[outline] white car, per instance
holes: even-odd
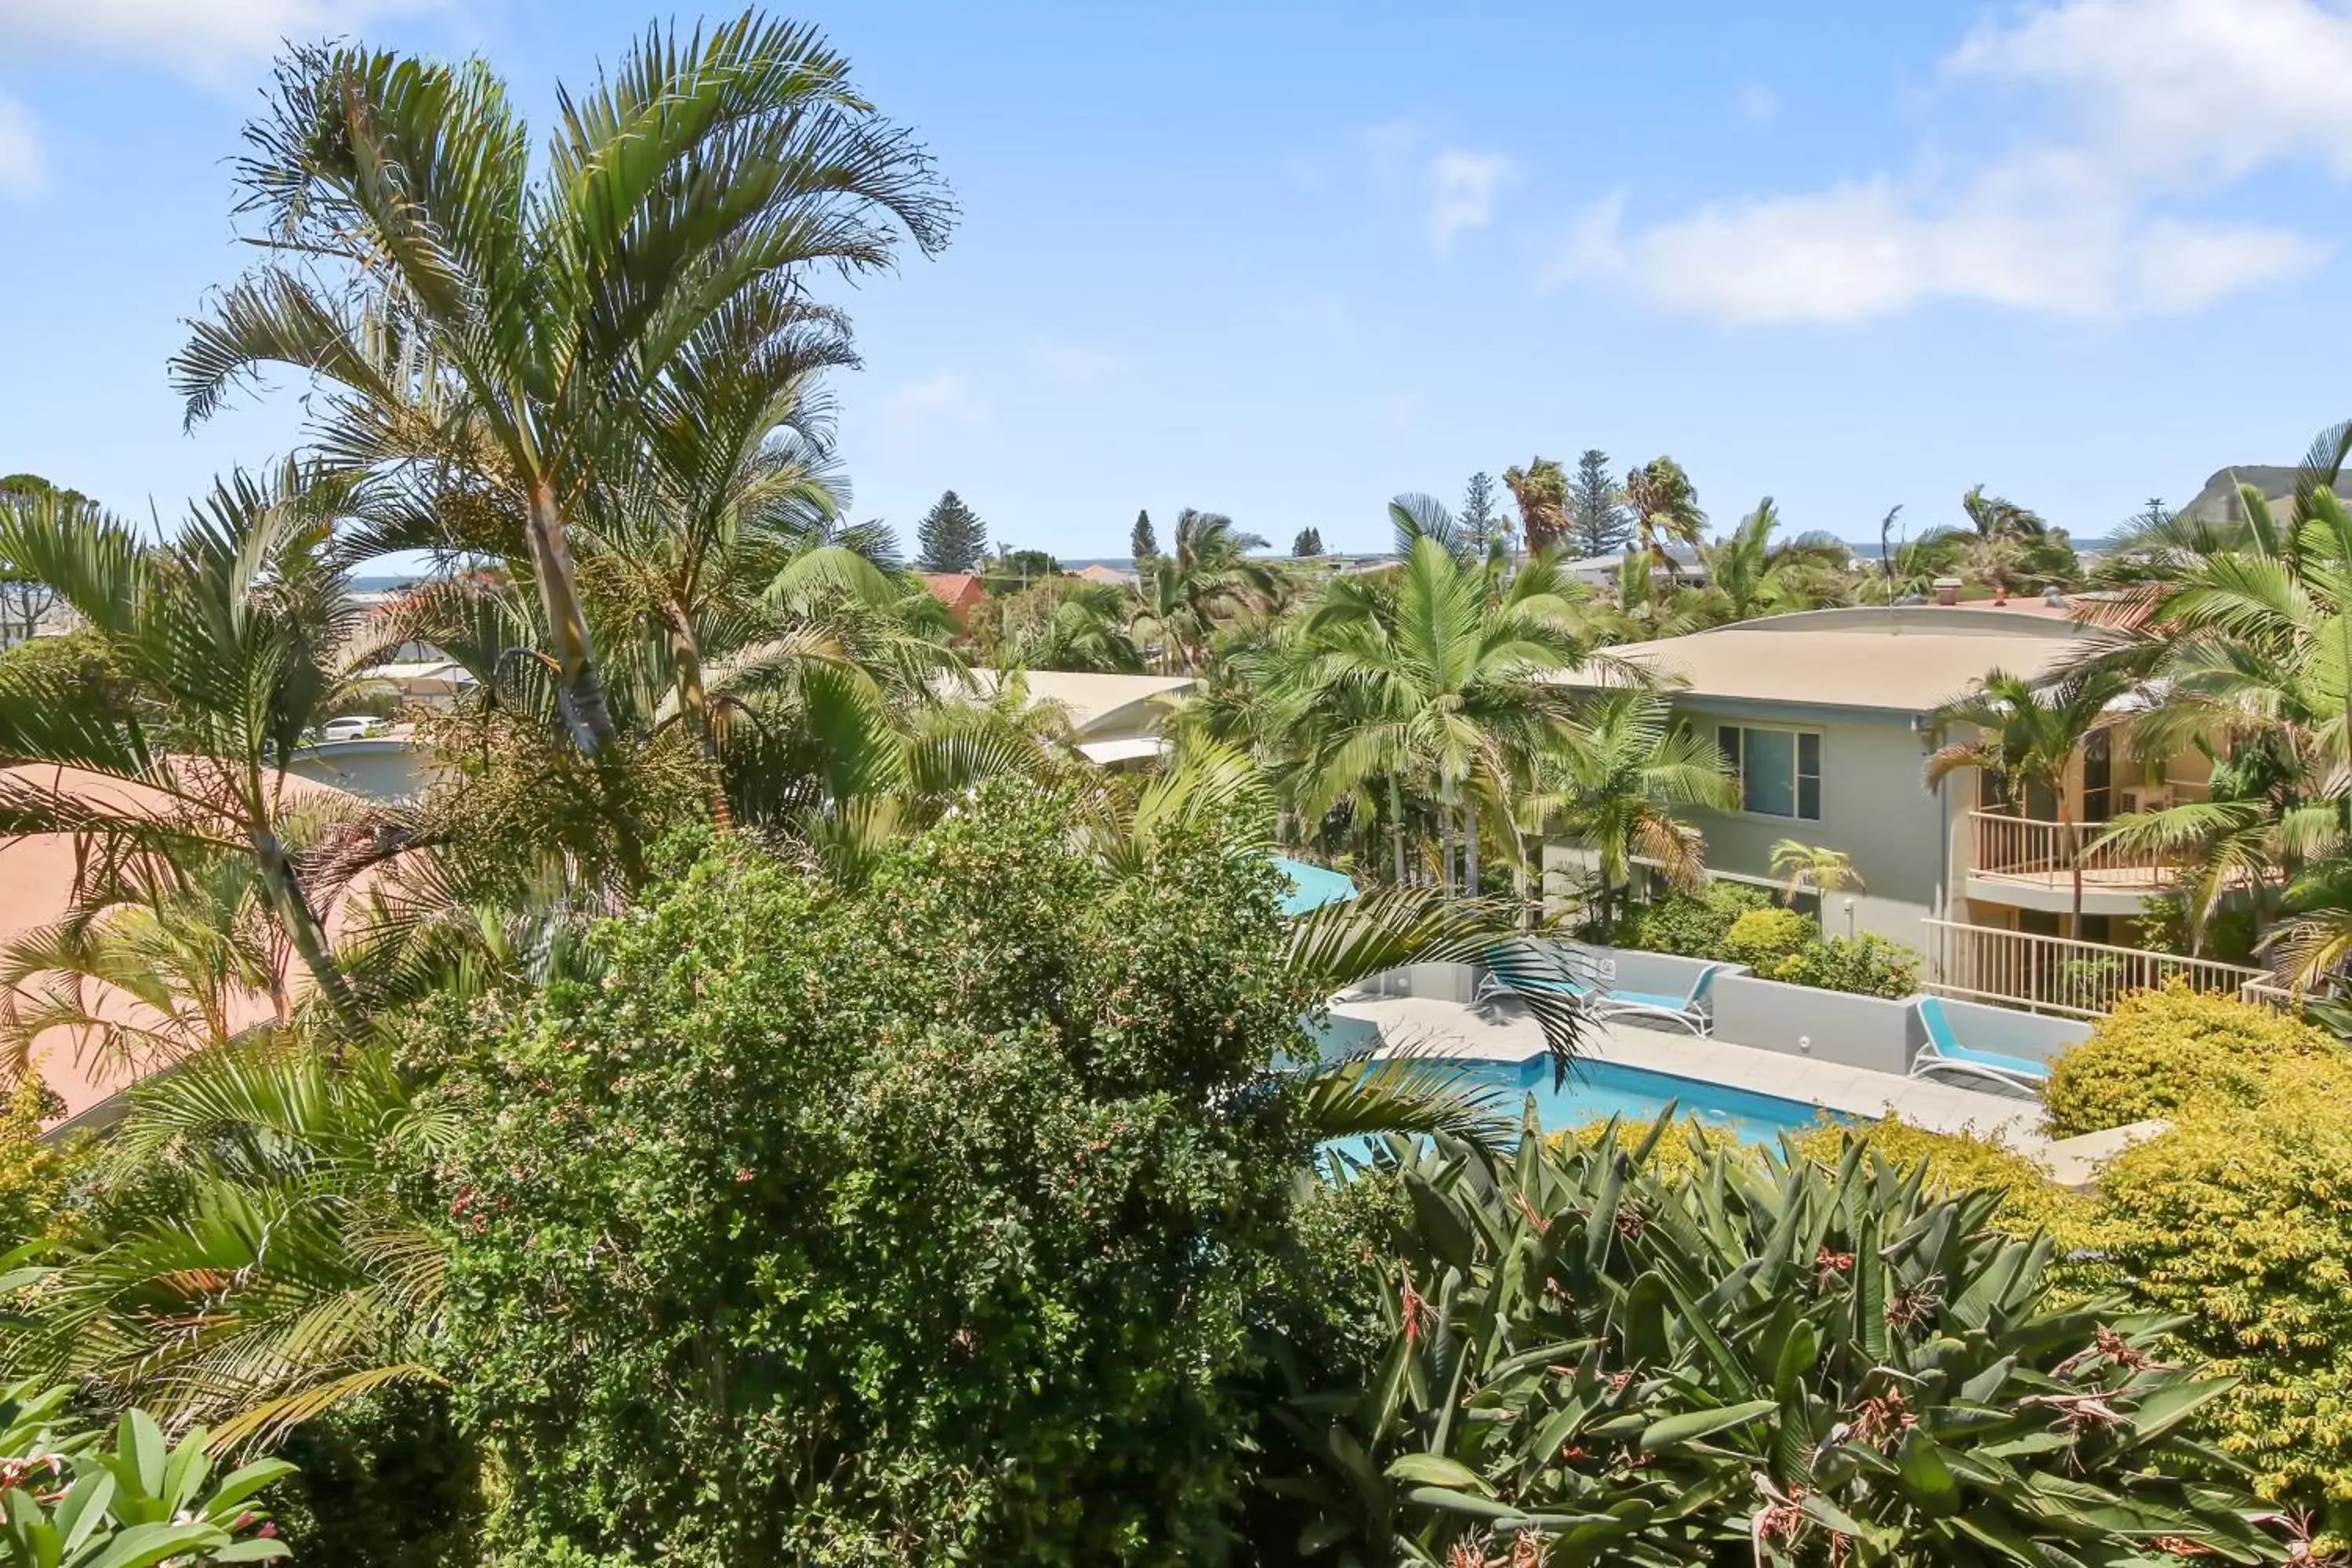
[[[366,738],[375,730],[377,721],[364,716],[349,716],[330,720],[321,728],[321,739],[326,742],[357,740]]]

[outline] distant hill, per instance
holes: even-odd
[[[2200,492],[2181,510],[2210,523],[2230,521],[2237,486],[2242,483],[2256,486],[2265,497],[2274,501],[2294,493],[2300,469],[2294,466],[2248,465],[2223,468],[2209,478]]]

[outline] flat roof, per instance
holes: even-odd
[[[1604,651],[1612,658],[1652,668],[1685,695],[1811,707],[1925,713],[1965,694],[1995,668],[2032,678],[2045,674],[2076,646],[2085,628],[2065,619],[1964,605],[1826,610],[1761,618],[1678,637],[1616,646]],[[1588,666],[1565,677],[1572,684],[1606,687],[1620,679],[1605,668]]]
[[[1072,726],[1083,739],[1113,720],[1129,716],[1129,710],[1158,697],[1190,692],[1197,684],[1194,677],[1042,670],[1021,672],[1030,700],[1057,703],[1066,710]],[[984,699],[994,697],[1005,677],[1002,671],[979,668],[969,672],[970,689]],[[938,683],[942,695],[953,694],[961,683],[955,675],[947,675]]]

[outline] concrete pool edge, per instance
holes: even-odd
[[[2044,1146],[2039,1102],[1849,1067],[1722,1040],[1612,1025],[1591,1026],[1582,1054],[1593,1059],[1762,1095],[1847,1116],[1875,1120],[1891,1112],[1930,1131],[1996,1136],[2023,1152]],[[1374,1024],[1393,1049],[1521,1063],[1544,1054],[1539,1031],[1531,1020],[1457,1004],[1414,998],[1381,998],[1338,1003],[1333,1013]]]

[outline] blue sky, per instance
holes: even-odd
[[[1076,556],[1121,552],[1136,510],[1218,509],[1281,543],[1310,524],[1334,547],[1380,545],[1388,496],[1417,489],[1456,499],[1469,472],[1601,447],[1622,467],[1664,452],[1682,459],[1719,524],[1773,494],[1790,525],[1865,538],[1895,502],[1912,530],[1957,520],[1959,493],[1979,480],[2090,536],[2158,494],[2181,500],[2221,464],[2293,460],[2316,427],[2352,413],[2342,300],[2352,144],[2352,10],[2319,0],[2061,0],[2041,5],[1675,4],[1064,5],[838,1],[799,7],[851,55],[868,96],[931,146],[965,213],[950,247],[836,296],[853,312],[866,366],[836,385],[857,513],[910,528],[943,488],[960,490],[1003,541]],[[277,37],[345,34],[406,48],[487,54],[542,122],[552,85],[614,58],[654,12],[606,0],[0,0],[0,471],[40,471],[135,514],[173,513],[220,468],[283,452],[298,427],[294,386],[184,435],[163,367],[206,289],[239,270],[227,165]]]

